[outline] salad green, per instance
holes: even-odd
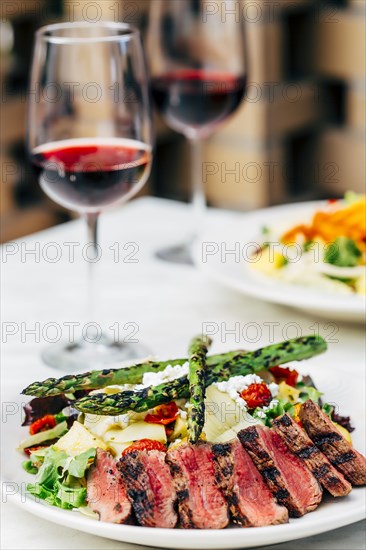
[[[360,258],[362,254],[358,247],[353,239],[347,237],[341,236],[336,239],[332,244],[328,246],[325,252],[324,257],[324,262],[340,267],[354,267],[358,265]]]
[[[43,462],[38,470],[35,460],[39,461],[39,455],[36,454],[23,464],[24,469],[29,473],[36,473],[36,477],[35,482],[27,485],[27,490],[34,496],[46,501],[50,504],[65,509],[78,508],[85,504],[86,494],[86,484],[85,475],[88,468],[94,461],[96,454],[96,449],[90,449],[75,457],[68,456],[66,452],[58,450],[52,446],[44,453]]]

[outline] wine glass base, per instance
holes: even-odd
[[[194,263],[192,257],[192,246],[193,240],[191,240],[186,243],[179,244],[156,251],[155,255],[157,258],[166,262],[179,264],[182,265],[193,265]]]
[[[104,338],[96,343],[86,343],[83,339],[71,344],[62,342],[50,346],[42,352],[42,360],[49,366],[55,369],[69,373],[74,373],[98,369],[102,369],[118,363],[142,359],[148,356],[148,350],[139,344],[135,343],[127,343],[117,342]]]

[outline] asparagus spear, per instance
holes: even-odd
[[[52,377],[40,382],[35,382],[31,384],[22,391],[22,394],[40,397],[44,397],[51,396],[63,393],[74,393],[79,390],[86,390],[101,389],[110,385],[138,384],[142,382],[143,376],[146,372],[158,372],[163,370],[169,365],[181,365],[188,361],[186,357],[178,359],[159,362],[148,361],[128,367],[116,369],[110,369],[98,370],[75,375],[66,375],[58,379]],[[225,354],[215,355],[208,358],[207,362],[210,367],[215,366],[220,362],[228,361],[238,352],[230,352]]]
[[[204,425],[205,417],[205,403],[204,405],[205,393],[206,357],[209,349],[212,343],[211,339],[207,337],[196,337],[191,342],[189,348],[189,370],[188,377],[190,398],[188,412],[188,430],[190,443],[196,443],[200,436]]]
[[[205,383],[206,387],[217,381],[224,381],[233,376],[254,373],[274,366],[292,361],[298,361],[310,358],[325,351],[327,347],[326,342],[319,336],[308,336],[290,340],[276,344],[270,345],[252,352],[238,352],[233,354],[229,360],[220,361],[214,366],[207,369]],[[100,393],[86,396],[76,401],[74,405],[77,409],[84,412],[105,415],[117,415],[132,410],[139,412],[144,412],[160,404],[166,403],[176,399],[189,397],[189,384],[187,375],[169,382],[135,391],[126,391],[111,395]]]

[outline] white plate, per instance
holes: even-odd
[[[362,488],[355,489],[347,497],[339,499],[326,498],[317,510],[299,519],[290,520],[289,524],[248,529],[234,528],[212,531],[156,529],[125,525],[115,525],[97,521],[86,517],[75,511],[65,511],[36,501],[25,492],[26,483],[35,478],[22,471],[21,464],[24,457],[14,449],[25,434],[25,428],[20,428],[22,396],[17,395],[18,388],[3,389],[5,397],[3,407],[2,430],[2,503],[9,499],[32,514],[58,524],[99,536],[121,541],[160,548],[193,549],[223,549],[248,548],[294,540],[324,532],[359,521],[365,516],[365,503],[366,489]],[[337,404],[341,412],[350,414],[357,429],[354,433],[354,444],[362,453],[364,450],[364,439],[365,430],[363,406],[364,402],[364,380],[356,375],[349,378],[347,385],[342,384],[341,380],[329,379],[329,371],[325,369],[317,369],[316,359],[305,364],[301,369],[303,373],[309,372],[317,384],[325,393],[325,399]]]
[[[260,244],[263,239],[260,235],[262,226],[274,227],[285,224],[289,226],[308,219],[314,211],[324,206],[325,202],[312,202],[278,206],[260,210],[242,215],[240,220],[218,224],[205,232],[195,246],[193,253],[195,263],[207,276],[228,287],[244,294],[264,300],[293,307],[332,320],[337,320],[361,322],[365,319],[365,297],[357,295],[340,295],[298,285],[277,281],[258,272],[253,269],[247,259],[254,252],[255,246]]]

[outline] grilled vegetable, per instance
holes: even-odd
[[[29,431],[30,435],[33,435],[46,430],[54,428],[56,425],[56,420],[54,415],[48,414],[37,420],[33,422],[30,426]]]
[[[295,369],[291,369],[287,367],[276,366],[269,369],[270,372],[274,377],[277,383],[285,382],[289,386],[295,387],[297,383],[299,374]]]
[[[237,402],[232,399],[226,392],[222,392],[216,387],[212,385],[206,389],[206,400],[205,398],[206,409],[204,431],[207,441],[214,442],[225,442],[235,438],[236,434],[236,428],[239,431],[251,425],[258,423],[247,411],[242,409]]]
[[[146,450],[147,451],[152,450],[156,450],[166,452],[167,450],[166,446],[160,442],[155,440],[147,439],[142,439],[137,441],[127,448],[122,452],[122,457],[129,453],[136,451]]]
[[[159,372],[164,370],[169,365],[174,366],[183,364],[187,362],[187,358],[158,362],[146,361],[146,362],[118,369],[107,369],[72,375],[66,375],[60,379],[50,378],[40,382],[35,382],[31,384],[22,391],[22,394],[42,397],[53,396],[59,394],[71,394],[81,390],[86,390],[101,389],[105,387],[113,385],[136,384],[141,383],[145,373],[150,372]],[[237,355],[238,351],[226,353],[212,356],[207,359],[207,364],[212,367],[229,360]]]
[[[104,440],[120,443],[124,443],[136,441],[143,439],[147,439],[156,440],[165,443],[167,440],[165,429],[163,425],[149,423],[142,421],[132,423],[124,429],[119,429],[117,428],[107,431],[104,436]]]
[[[272,395],[268,387],[265,383],[254,383],[249,385],[246,389],[242,391],[241,396],[245,401],[248,408],[253,410],[258,407],[268,406],[272,399]]]
[[[217,364],[207,369],[205,384],[206,387],[218,381],[224,381],[233,376],[251,374],[274,366],[292,361],[308,359],[325,351],[327,347],[325,340],[319,336],[308,336],[290,340],[276,344],[270,345],[252,352],[239,352],[231,354],[231,359],[218,361]],[[76,401],[74,406],[80,411],[105,415],[114,415],[133,410],[139,412],[143,412],[162,404],[181,398],[189,398],[189,384],[187,375],[156,386],[152,386],[136,391],[125,391],[112,395],[108,395],[101,393],[86,396]]]
[[[63,421],[52,428],[48,430],[42,431],[29,436],[21,442],[18,448],[19,450],[23,450],[29,447],[33,447],[52,440],[59,438],[67,431],[67,422]]]
[[[145,416],[144,421],[148,423],[159,424],[166,426],[172,423],[178,418],[179,414],[179,410],[177,405],[173,400],[173,402],[161,405],[157,407],[150,413]]]
[[[190,399],[188,409],[188,431],[190,443],[196,443],[200,436],[205,422],[205,406],[204,402],[205,396],[205,388],[206,358],[209,346],[212,344],[212,340],[206,337],[195,337],[192,341],[189,347],[189,371],[188,378]]]
[[[107,446],[103,440],[91,432],[76,420],[71,428],[54,446],[58,451],[64,451],[70,456],[76,456],[88,450],[93,448],[95,449],[99,447],[106,451]]]

